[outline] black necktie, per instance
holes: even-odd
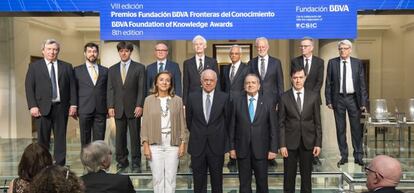
[[[57,97],[57,87],[56,78],[54,66],[52,62],[50,63],[51,67],[51,71],[50,75],[52,86],[52,99],[56,99]]]
[[[198,71],[200,75],[203,70],[203,63],[201,58],[200,57],[199,62]]]
[[[297,98],[296,100],[297,106],[298,107],[300,114],[302,110],[301,100],[300,96],[301,92],[297,92]]]
[[[307,75],[309,71],[309,62],[308,64],[309,60],[307,57],[305,60],[305,64],[304,68],[305,72],[305,75]]]
[[[346,85],[346,62],[344,59],[343,64],[343,71],[342,86],[342,92],[343,94],[347,94]]]

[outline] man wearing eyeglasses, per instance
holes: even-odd
[[[373,193],[403,193],[395,188],[399,183],[402,174],[402,170],[399,161],[391,157],[384,155],[379,155],[374,158],[371,162],[369,166],[365,167],[367,178],[366,185],[369,191]]]
[[[291,60],[291,70],[295,66],[303,66],[306,78],[304,86],[306,90],[311,90],[311,91],[319,94],[319,102],[321,105],[320,92],[323,83],[324,73],[324,60],[319,57],[313,55],[313,51],[314,45],[313,39],[309,37],[304,37],[300,43],[300,48],[302,55],[295,58]],[[313,158],[313,165],[320,165],[321,163],[318,156]]]
[[[348,162],[348,146],[346,140],[346,111],[348,115],[351,129],[354,163],[363,166],[364,164],[362,159],[363,155],[362,143],[363,133],[360,122],[361,111],[365,111],[368,99],[365,82],[365,75],[362,62],[358,58],[351,57],[352,47],[352,43],[348,40],[343,40],[338,43],[339,57],[330,59],[328,63],[325,90],[326,103],[329,109],[333,109],[335,119],[337,135],[337,139],[341,157],[340,161],[338,163],[338,167]]]
[[[154,53],[155,56],[157,61],[149,65],[148,66],[146,70],[146,79],[147,77],[146,86],[147,92],[146,94],[147,96],[151,94],[150,92],[153,86],[154,79],[156,75],[160,72],[165,71],[171,72],[173,76],[173,87],[176,95],[181,96],[182,96],[181,77],[181,72],[178,64],[172,61],[167,59],[169,51],[168,48],[167,44],[162,42],[158,42],[160,43],[156,43]]]

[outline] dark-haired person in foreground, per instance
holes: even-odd
[[[81,143],[82,148],[83,147],[92,141],[99,140],[104,140],[105,135],[107,111],[107,105],[106,101],[107,93],[107,83],[108,69],[105,67],[97,63],[99,52],[99,48],[97,44],[93,43],[87,43],[84,47],[84,55],[86,60],[85,64],[75,67],[74,70],[75,79],[77,84],[78,102],[79,104],[78,109]]]
[[[25,148],[18,166],[18,178],[14,179],[10,182],[9,187],[7,193],[23,193],[28,190],[29,186],[36,174],[37,174],[44,168],[53,164],[52,157],[47,148],[42,145],[38,143],[32,143]]]
[[[311,179],[312,165],[313,158],[320,154],[322,142],[322,133],[320,113],[320,100],[319,93],[315,93],[310,89],[305,89],[304,84],[306,79],[304,67],[295,64],[291,69],[291,78],[292,88],[283,94],[279,103],[279,129],[280,133],[279,140],[281,154],[284,158],[284,193],[295,193],[295,184],[298,162],[299,164],[301,179],[301,193],[311,193],[312,191]]]
[[[129,176],[125,175],[106,173],[111,164],[112,157],[112,153],[109,146],[102,140],[98,140],[91,143],[82,149],[81,156],[81,160],[84,167],[88,173],[81,177],[83,181],[85,188],[85,193],[135,193],[135,191]]]
[[[143,112],[143,108],[145,93],[145,66],[130,59],[133,49],[133,43],[122,41],[117,44],[117,48],[121,61],[115,64],[109,68],[108,75],[107,103],[108,107],[108,115],[115,118],[116,132],[116,153],[117,169],[122,172],[125,168],[129,166],[128,156],[129,152],[127,148],[127,134],[128,128],[130,133],[131,155],[132,163],[131,172],[141,172],[141,159],[140,136],[141,117]]]
[[[74,172],[70,171],[69,168],[58,165],[53,165],[43,169],[40,173],[36,175],[33,181],[30,186],[30,193],[84,193],[84,188],[81,181]]]

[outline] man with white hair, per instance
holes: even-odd
[[[343,40],[338,43],[339,57],[330,59],[328,63],[325,90],[326,103],[329,109],[333,109],[335,119],[337,135],[337,139],[341,157],[340,161],[338,163],[338,167],[348,162],[348,148],[346,140],[346,111],[348,115],[351,129],[354,163],[363,166],[364,164],[362,159],[363,155],[362,143],[363,133],[360,123],[361,112],[365,111],[368,99],[365,80],[365,75],[362,61],[351,56],[352,48],[352,43],[348,40]]]
[[[228,95],[216,88],[217,82],[217,73],[210,69],[206,69],[201,74],[200,82],[202,86],[202,90],[190,93],[187,103],[186,109],[186,116],[187,128],[190,134],[188,145],[188,152],[191,156],[191,165],[193,177],[194,189],[194,193],[207,193],[207,177],[210,176],[211,190],[212,193],[223,193],[223,176],[224,154],[229,151],[228,136],[228,124],[230,121],[229,114]]]
[[[81,154],[81,161],[84,167],[88,173],[81,177],[85,188],[85,193],[135,193],[135,191],[131,181],[128,175],[113,174],[107,173],[107,171],[111,164],[112,157],[112,153],[110,148],[105,142],[101,140],[97,140],[87,145],[82,149]]]
[[[209,57],[205,55],[205,50],[207,47],[207,42],[205,38],[201,35],[197,35],[192,39],[193,48],[195,52],[195,56],[184,61],[183,66],[184,70],[183,71],[183,101],[185,106],[187,103],[189,93],[196,91],[201,91],[200,76],[203,70],[208,69],[212,69],[219,75],[218,67],[216,59]],[[220,91],[220,84],[218,81],[217,87]]]
[[[399,183],[402,173],[400,162],[396,159],[385,155],[379,155],[374,158],[369,165],[365,169],[367,177],[366,185],[369,191],[375,193],[401,193],[401,191],[397,190],[396,191],[396,187]]]

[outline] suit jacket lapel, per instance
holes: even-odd
[[[45,76],[47,77],[51,84],[49,69],[48,71],[47,65],[44,60],[43,58],[42,60],[40,69]]]
[[[130,76],[132,76],[131,74],[131,72],[132,74],[135,69],[135,65],[133,61],[131,60],[130,64],[129,65],[127,73],[125,79],[124,85],[126,84]],[[122,80],[121,81],[122,83]]]
[[[291,104],[295,104],[293,105],[297,113],[297,115],[299,115],[300,117],[301,114],[299,110],[299,107],[297,105],[294,94],[293,89],[291,89],[287,92],[289,92],[289,97],[290,95],[289,99],[290,98],[292,102]],[[303,108],[302,111],[303,113]]]
[[[62,63],[58,60],[57,61],[58,76],[58,81],[60,81],[60,79],[62,76],[63,72],[63,68],[62,64],[59,63]]]
[[[256,102],[257,107],[256,105],[255,115],[253,121],[254,123],[258,118],[259,117],[260,117],[262,113],[264,107],[263,106],[263,102],[262,97],[259,93],[257,104]],[[247,99],[246,100],[247,102]]]
[[[355,81],[359,79],[357,77],[358,75],[357,68],[355,60],[352,58],[350,58],[350,65],[352,73],[353,85],[356,85],[355,82]],[[354,86],[354,90],[356,89],[355,86]]]
[[[91,77],[90,76],[89,72],[88,71],[88,67],[85,63],[83,68],[81,68],[81,72],[83,73],[83,76],[81,76],[85,78],[87,83],[91,86],[94,87],[93,81]],[[99,75],[98,78],[99,80]]]
[[[204,108],[205,108],[204,106],[203,95],[202,91],[197,93],[199,93],[199,94],[198,98],[202,99],[198,101],[201,101],[196,104],[200,105],[199,108],[194,108],[196,109],[200,109],[199,113],[201,114],[202,118],[204,124],[206,125],[208,124],[206,120],[205,119]],[[211,115],[211,110],[210,113]],[[210,118],[211,120],[211,117]]]
[[[242,63],[240,63],[239,67],[235,75],[234,76],[232,83],[232,85],[236,82],[237,82],[238,79],[241,73],[244,69],[246,66]],[[231,72],[231,66],[230,64],[229,73],[230,74]],[[227,78],[229,77],[228,75]]]
[[[341,69],[340,64],[341,66],[340,62],[340,58],[338,57],[336,58],[337,76],[338,74],[337,79],[337,81],[339,85],[337,86],[340,87],[341,81],[341,74],[340,67]]]

